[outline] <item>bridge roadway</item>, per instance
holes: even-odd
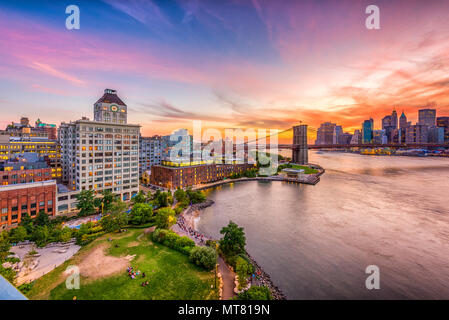
[[[339,149],[362,148],[386,148],[384,147],[393,148],[449,148],[449,143],[440,144],[430,143],[415,143],[393,144],[390,143],[386,144],[334,144],[312,145],[307,145],[307,149]],[[298,144],[278,144],[276,149],[298,149],[302,146]],[[259,146],[260,149],[269,149],[276,146],[270,146],[269,144],[265,146]],[[258,149],[257,144],[250,144],[249,149]],[[245,145],[245,150],[248,149],[248,145]],[[234,150],[236,147],[234,144]]]

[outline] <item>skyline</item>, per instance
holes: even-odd
[[[439,116],[449,115],[449,100],[446,94],[449,79],[446,75],[449,68],[449,23],[441,13],[446,4],[442,1],[431,1],[424,4],[418,1],[376,2],[381,11],[381,30],[367,30],[364,25],[367,0],[356,4],[349,1],[304,2],[234,1],[228,4],[199,1],[160,2],[156,1],[93,1],[77,1],[81,14],[81,30],[65,30],[65,3],[17,1],[11,3],[1,0],[0,5],[0,47],[8,49],[0,51],[0,126],[4,127],[22,116],[57,124],[92,116],[92,104],[104,88],[115,88],[129,107],[129,122],[142,125],[142,135],[167,134],[180,127],[191,129],[192,120],[202,120],[205,128],[243,127],[285,129],[302,121],[316,128],[324,121],[337,122],[351,132],[372,116],[377,122],[394,108],[400,114],[403,110],[410,121],[417,122],[417,109],[429,106],[436,108]]]

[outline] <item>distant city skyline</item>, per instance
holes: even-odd
[[[8,49],[0,51],[0,128],[25,116],[33,122],[39,118],[44,122],[58,124],[90,115],[96,97],[106,88],[115,88],[129,105],[129,122],[142,124],[142,135],[169,134],[178,128],[191,128],[193,120],[203,120],[203,127],[225,128],[240,127],[285,129],[302,122],[316,128],[324,121],[336,122],[352,134],[365,120],[373,117],[377,129],[382,118],[395,108],[399,116],[404,110],[409,121],[417,122],[419,108],[435,107],[439,116],[449,116],[448,78],[449,20],[440,12],[445,1],[376,1],[381,11],[381,30],[366,30],[364,9],[372,2],[334,1],[236,1],[231,3],[204,1],[79,1],[81,16],[81,30],[65,30],[65,4],[51,1],[0,1],[0,47]]]

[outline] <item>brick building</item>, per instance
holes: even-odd
[[[255,168],[253,164],[198,164],[200,165],[182,166],[175,166],[157,165],[153,166],[151,170],[150,183],[153,185],[158,186],[172,190],[180,188],[185,188],[196,185],[208,183],[224,179],[235,173],[241,173],[249,169]]]
[[[0,163],[0,185],[4,186],[9,185],[21,184],[33,182],[37,182],[49,180],[53,179],[52,172],[52,168],[48,167],[47,163],[42,160],[40,161],[30,162],[20,161],[16,162],[12,162]]]
[[[48,181],[44,181],[4,186],[0,187],[0,230],[10,227],[16,227],[20,222],[22,217],[28,213],[34,219],[40,211],[42,211],[53,217],[56,213],[56,207],[55,203],[56,199],[56,183],[53,179]]]

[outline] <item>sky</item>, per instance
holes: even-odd
[[[26,115],[33,123],[38,117],[44,122],[58,124],[79,119],[83,116],[93,118],[93,105],[106,88],[116,89],[120,98],[128,105],[128,122],[140,124],[142,135],[168,134],[178,128],[192,128],[192,120],[201,120],[204,128],[256,128],[284,130],[300,123],[309,125],[312,131],[325,121],[335,122],[351,133],[370,117],[374,118],[376,129],[381,127],[381,118],[395,109],[415,123],[419,107],[429,106],[437,108],[437,116],[449,115],[449,1],[336,0],[332,1],[212,0],[204,1],[114,0],[66,1],[0,0],[0,129]],[[365,8],[373,3],[380,8],[380,30],[370,30],[365,27]],[[80,30],[66,30],[67,5],[77,5],[80,10]]]

